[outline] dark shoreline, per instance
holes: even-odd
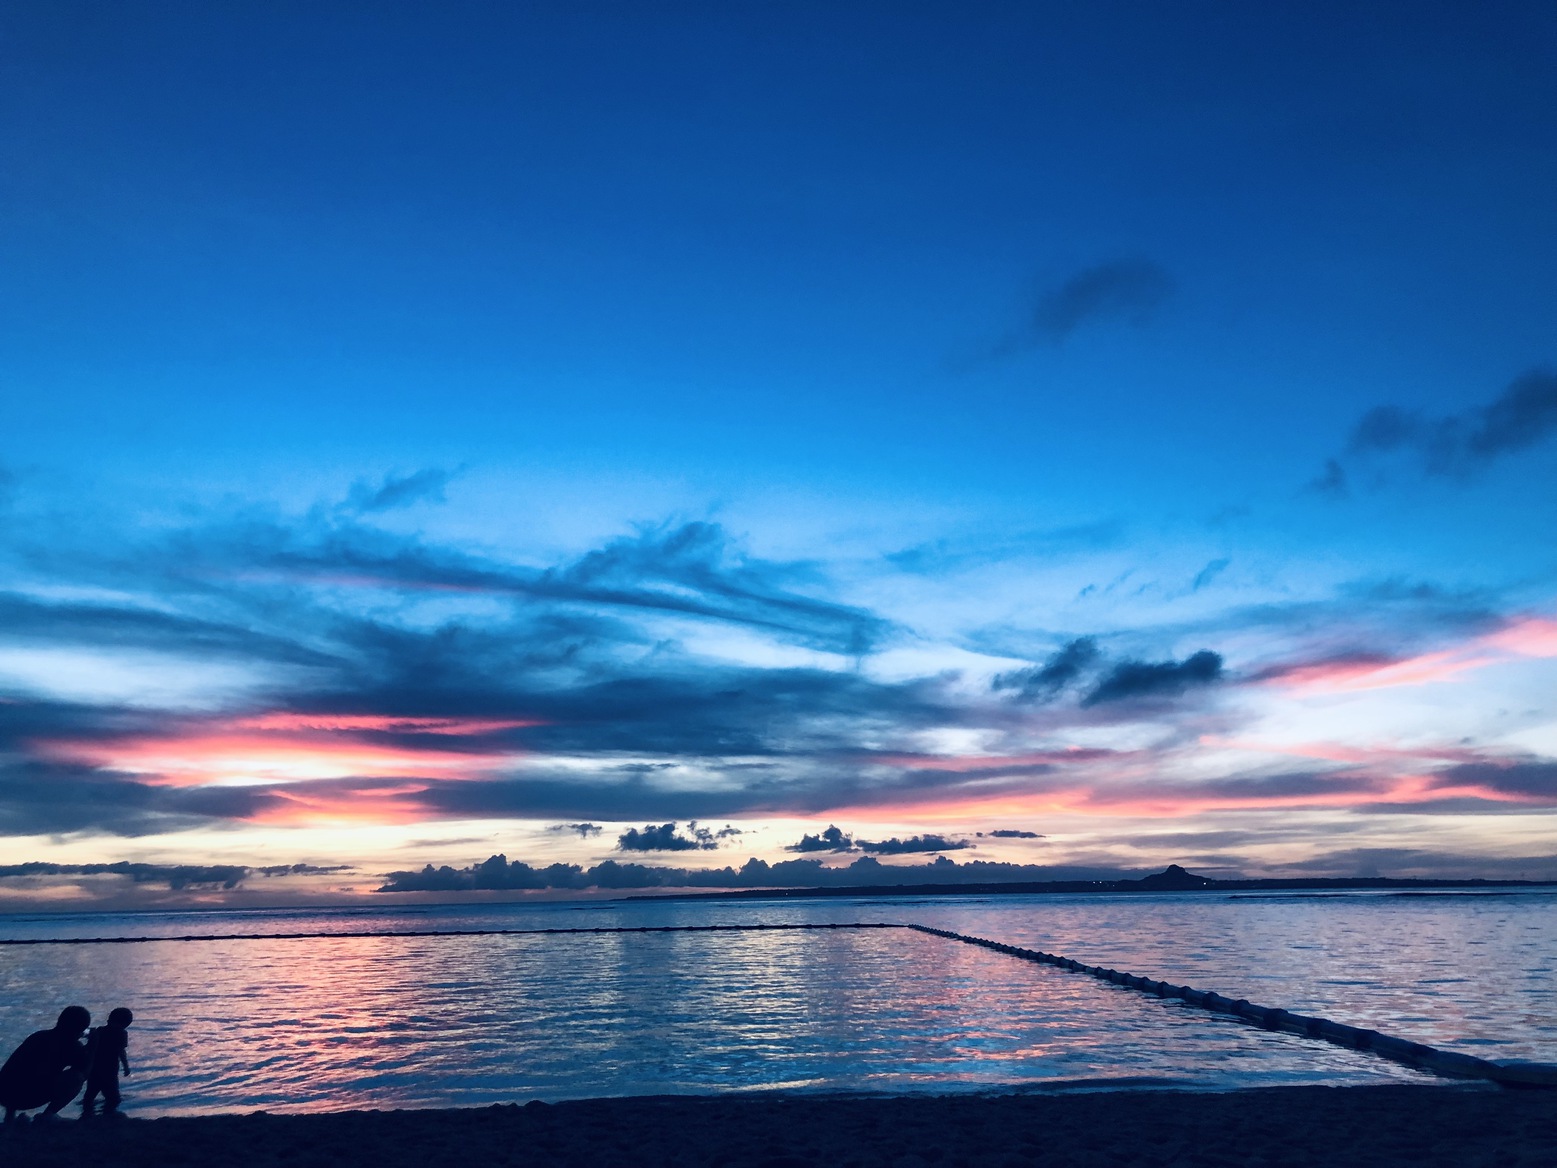
[[[445,1110],[363,1111],[305,1115],[265,1114],[86,1122],[70,1119],[0,1132],[0,1154],[10,1164],[43,1166],[77,1162],[123,1168],[342,1168],[351,1164],[380,1168],[578,1168],[600,1164],[655,1168],[982,1168],[1111,1168],[1115,1165],[1160,1165],[1169,1168],[1348,1165],[1364,1168],[1545,1168],[1557,1143],[1557,1092],[1454,1086],[1265,1087],[1223,1092],[1125,1089],[1052,1094],[872,1097],[781,1094],[621,1098]]]

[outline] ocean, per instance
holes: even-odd
[[[70,1003],[85,1004],[99,1021],[117,1004],[134,1009],[125,1108],[138,1115],[455,1106],[622,1095],[764,1090],[897,1093],[1102,1088],[1151,1083],[1205,1089],[1304,1083],[1436,1082],[1432,1077],[1372,1056],[1289,1035],[974,946],[904,930],[624,933],[441,937],[360,936],[394,931],[579,929],[695,925],[914,922],[1020,945],[1359,1026],[1483,1058],[1557,1062],[1557,894],[1534,891],[1498,893],[1207,894],[848,898],[777,901],[665,900],[182,913],[0,915],[0,939],[153,936],[148,944],[0,946],[0,1041],[7,1050]],[[179,940],[188,934],[329,933],[322,938]]]

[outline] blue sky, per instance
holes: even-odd
[[[1181,858],[1224,869],[1552,874],[1552,620],[1557,611],[1557,220],[1557,17],[1548,5],[806,5],[15,5],[3,21],[5,175],[0,178],[0,586],[11,614],[0,626],[0,859],[12,861],[357,865],[364,883],[414,860],[462,865],[491,853],[590,865],[651,819],[737,824],[702,860],[773,859],[835,818],[858,839],[930,837],[996,863],[1133,869]],[[1323,782],[1352,785],[1324,812],[1287,764],[1227,743],[1331,744]],[[193,768],[188,755],[254,733],[286,738],[272,751]],[[1063,750],[1103,750],[1062,800],[1051,789]],[[474,755],[454,796],[437,798],[449,738]],[[294,755],[337,755],[342,738],[388,750],[309,770]],[[1196,783],[1243,782],[1266,793],[1212,806]],[[1187,796],[1130,819],[1149,781]],[[935,779],[958,759],[985,759],[974,787]],[[1166,842],[1143,825],[1170,803],[1185,829]],[[997,811],[1043,841],[993,842]],[[49,896],[103,896],[101,882],[67,882]],[[1407,797],[1432,812],[1356,811]],[[561,817],[601,824],[596,834],[551,831]],[[658,796],[613,786],[627,766]],[[664,702],[624,708],[612,685]]]

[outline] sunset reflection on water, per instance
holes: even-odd
[[[518,1100],[770,1088],[888,1091],[961,1090],[1084,1079],[1161,1078],[1210,1087],[1282,1082],[1367,1082],[1419,1077],[1381,1061],[1286,1035],[1262,1033],[1171,1002],[1151,1001],[1081,977],[953,942],[898,930],[818,932],[614,934],[432,938],[342,936],[308,940],[231,940],[20,949],[2,952],[5,1033],[12,1042],[70,998],[101,1012],[122,1002],[135,1008],[127,1102],[138,1114],[485,1104]]]

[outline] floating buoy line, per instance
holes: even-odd
[[[1243,999],[1228,999],[1222,995],[1099,966],[1089,965],[1061,956],[917,924],[905,925],[912,930],[985,948],[1023,959],[1086,975],[1160,998],[1181,1000],[1188,1005],[1231,1016],[1271,1031],[1282,1031],[1368,1053],[1445,1077],[1488,1080],[1507,1086],[1557,1087],[1557,1066],[1532,1063],[1505,1064],[1453,1052],[1321,1018],[1297,1014],[1284,1009],[1258,1005]]]

